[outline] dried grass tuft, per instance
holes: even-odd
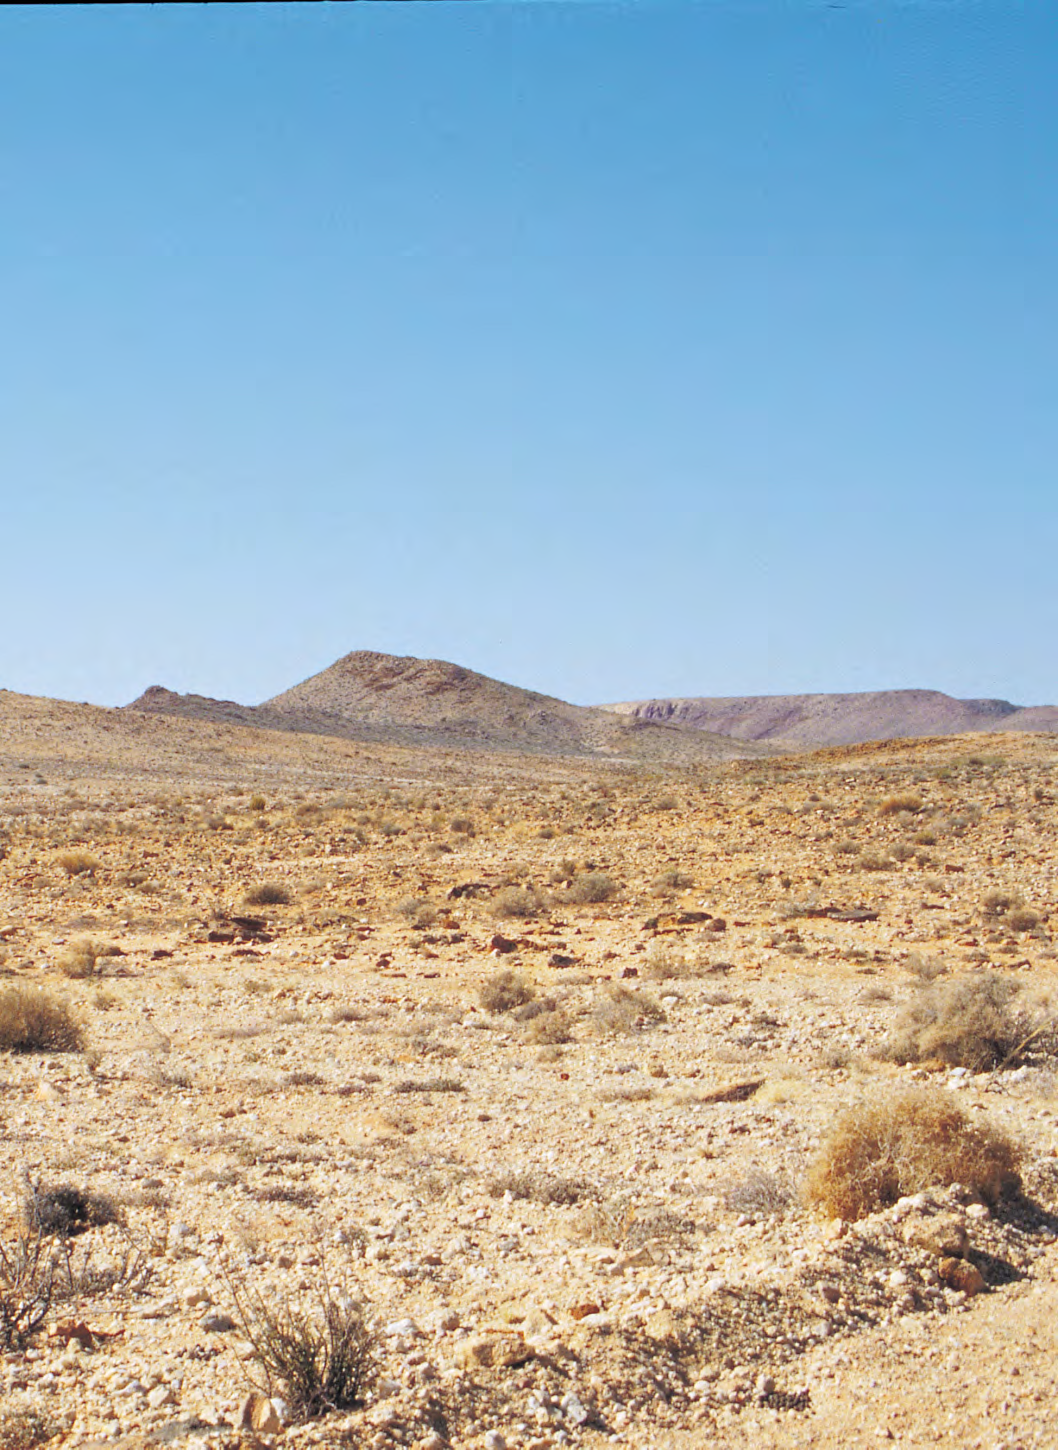
[[[1019,1186],[1019,1151],[1012,1141],[989,1125],[971,1122],[951,1096],[938,1090],[914,1088],[858,1105],[841,1115],[810,1165],[803,1190],[807,1202],[831,1216],[853,1221],[896,1202],[899,1198],[937,1186],[966,1185],[992,1204]]]
[[[21,985],[0,989],[0,1049],[16,1053],[80,1051],[84,1045],[82,1030],[66,1004],[55,1000],[41,990]]]

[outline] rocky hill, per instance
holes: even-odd
[[[920,736],[941,736],[973,732],[1058,730],[1058,706],[1018,707],[1005,700],[985,699],[960,700],[933,690],[909,689],[870,692],[739,697],[660,698],[600,706],[625,718],[668,723],[709,731],[747,742],[765,743],[793,750]]]
[[[192,694],[181,695],[155,685],[123,709],[269,729],[338,736],[378,743],[521,751],[536,754],[589,755],[680,763],[760,753],[768,749],[672,721],[623,716],[603,709],[583,707],[499,681],[448,662],[356,650],[314,676],[254,707]]]

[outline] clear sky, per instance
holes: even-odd
[[[359,647],[444,658],[582,703],[665,694],[742,694],[925,686],[1028,703],[1058,702],[1058,503],[1058,5],[1052,0],[725,0],[499,4],[462,3],[3,9],[0,31],[0,687],[107,704],[125,703],[151,682],[256,703]]]

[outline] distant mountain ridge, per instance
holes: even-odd
[[[565,755],[585,755],[691,763],[704,760],[771,753],[769,749],[665,721],[622,717],[619,713],[574,704],[492,679],[451,662],[396,656],[370,651],[354,651],[313,676],[255,707],[193,694],[182,695],[154,685],[124,709],[287,731],[339,736],[373,742]]]
[[[675,762],[762,755],[883,740],[1001,730],[1058,731],[1058,706],[1020,707],[999,699],[957,699],[938,691],[915,689],[848,693],[737,697],[659,698],[588,707],[511,685],[450,662],[362,650],[349,653],[324,670],[256,706],[151,687],[124,709],[268,729],[345,737],[371,742],[568,755],[589,755]]]
[[[628,718],[670,723],[721,734],[733,739],[797,749],[856,744],[879,740],[1002,730],[1058,731],[1058,706],[1019,707],[1007,701],[995,699],[958,699],[933,690],[908,689],[868,692],[740,697],[671,697],[625,702],[599,707]]]

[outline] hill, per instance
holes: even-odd
[[[660,698],[600,706],[625,718],[668,723],[717,733],[734,739],[798,750],[887,739],[998,731],[1058,731],[1058,706],[1019,707],[1001,699],[957,699],[935,690],[909,689],[870,692],[740,697]]]
[[[193,694],[182,695],[154,685],[124,710],[277,730],[344,737],[368,742],[563,755],[585,755],[688,764],[700,761],[766,753],[768,749],[669,720],[630,718],[602,709],[583,707],[491,678],[450,662],[356,650],[329,667],[255,707]]]

